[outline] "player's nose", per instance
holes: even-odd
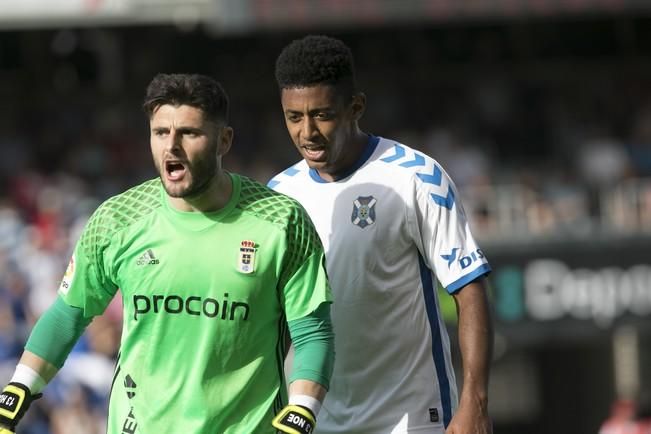
[[[170,134],[166,137],[165,146],[164,144],[165,151],[172,154],[176,154],[182,147],[182,135],[172,131],[172,134]]]
[[[302,122],[301,129],[301,133],[304,139],[310,139],[318,134],[318,129],[314,121],[310,116],[305,116]]]

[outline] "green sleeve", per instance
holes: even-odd
[[[69,305],[81,308],[85,316],[90,317],[101,315],[112,300],[118,289],[115,279],[115,265],[114,252],[115,244],[119,244],[120,234],[132,220],[129,212],[125,211],[125,215],[120,214],[120,206],[119,197],[114,197],[101,204],[89,219],[78,241],[66,272],[59,288],[59,296]]]
[[[332,296],[327,275],[325,263],[325,257],[321,241],[311,220],[300,204],[295,203],[286,227],[286,239],[287,247],[284,255],[279,285],[281,292],[283,308],[288,322],[304,317],[317,309],[321,303],[332,301]]]
[[[330,303],[324,302],[317,309],[307,316],[287,322],[295,352],[292,371],[290,377],[290,383],[298,379],[313,381],[328,389],[334,362],[334,336],[330,316]]]
[[[26,344],[25,349],[47,361],[56,367],[61,368],[73,347],[92,319],[84,317],[82,309],[68,305],[60,296],[52,305],[37,321]]]

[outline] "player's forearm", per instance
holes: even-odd
[[[25,385],[33,395],[39,393],[54,376],[63,364],[69,353],[90,320],[84,317],[82,311],[65,303],[61,298],[57,298],[55,302],[39,319],[35,325],[26,344],[25,349],[14,374],[12,381]]]
[[[493,343],[493,329],[486,288],[483,279],[471,283],[454,295],[457,303],[459,320],[458,328],[459,334],[459,343],[463,366],[463,386],[461,396],[461,404],[468,400],[485,408],[488,400],[488,382]]]
[[[289,389],[289,403],[273,418],[272,425],[281,433],[311,433],[314,428],[330,379],[334,358],[333,335],[329,312],[329,303],[323,303],[318,309],[305,317],[287,322],[295,350],[293,367]]]
[[[313,381],[307,380],[296,380],[290,384],[289,389],[289,393],[290,397],[298,395],[304,395],[312,397],[322,402],[326,394],[327,390],[320,384]]]
[[[48,362],[58,369],[63,365],[73,347],[93,318],[85,318],[82,309],[68,305],[62,298],[58,297],[55,301],[39,319],[35,325],[26,344],[25,349],[29,352]]]
[[[25,350],[21,357],[19,361],[19,365],[23,365],[29,367],[39,375],[43,380],[47,384],[56,374],[59,369],[49,362],[33,353],[27,350]]]
[[[334,336],[330,316],[330,303],[323,303],[313,312],[305,317],[287,322],[295,350],[292,372],[290,376],[289,399],[290,406],[297,405],[308,409],[314,419],[318,414],[323,400],[326,394],[332,372],[334,360]]]
[[[290,377],[290,385],[300,380],[303,388],[308,383],[313,383],[327,390],[333,369],[334,359],[334,336],[330,316],[330,303],[322,303],[314,312],[302,318],[287,322],[295,351],[294,360]],[[300,387],[296,384],[295,388]]]

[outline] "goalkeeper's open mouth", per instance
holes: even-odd
[[[178,160],[166,160],[164,164],[166,178],[171,181],[179,181],[183,179],[188,170],[186,164]]]

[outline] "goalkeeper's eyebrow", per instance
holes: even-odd
[[[205,135],[206,131],[203,129],[194,127],[184,126],[180,126],[175,129],[176,133],[182,135],[190,134],[195,135]],[[152,127],[151,130],[154,134],[169,133],[171,131],[170,127],[164,126],[158,126],[156,127]]]

